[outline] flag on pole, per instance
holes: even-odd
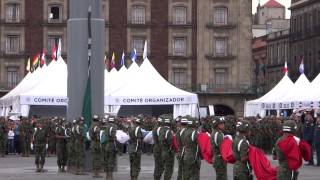
[[[62,52],[62,48],[61,39],[59,39],[57,51],[57,55],[56,57],[57,61],[61,56],[62,54],[61,50]]]
[[[115,69],[115,54],[113,51],[112,57],[110,61],[109,68],[111,71],[114,67]]]
[[[88,11],[88,74],[87,83],[84,95],[82,110],[82,116],[85,120],[85,122],[88,128],[90,128],[91,124],[92,112],[91,85],[90,70],[91,52],[91,40],[92,36],[91,27],[91,6],[89,6]],[[61,47],[60,45],[60,49],[61,51]]]
[[[42,54],[40,61],[40,66],[43,67],[41,66],[46,65],[46,53],[44,48]]]
[[[54,44],[51,49],[51,54],[52,60],[57,60],[57,51],[56,44]]]
[[[144,48],[143,55],[143,60],[147,58],[147,40],[145,40]]]
[[[125,55],[124,50],[121,57],[121,66],[125,65]]]
[[[303,60],[304,62],[303,58],[303,56],[300,64],[299,69],[300,74],[304,74],[304,64]]]
[[[30,58],[30,56],[27,61],[26,71],[30,72],[31,70],[31,63],[30,60],[31,62]]]
[[[37,53],[34,57],[32,61],[32,67],[33,71],[36,70],[36,67],[37,69],[40,63],[39,60],[40,62],[40,53]]]
[[[106,55],[104,57],[105,68],[108,69],[108,61]]]
[[[131,54],[131,60],[134,62],[136,62],[137,57],[137,53],[135,48],[134,48]]]
[[[287,62],[286,60],[285,63],[283,70],[283,73],[286,75],[288,75],[288,71]]]

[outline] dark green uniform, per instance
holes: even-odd
[[[155,164],[154,171],[154,179],[156,180],[160,180],[162,174],[164,169],[163,164],[162,156],[161,155],[162,151],[161,149],[161,145],[159,141],[159,138],[160,132],[162,129],[163,128],[159,125],[152,130],[152,132],[154,143],[153,151],[154,155],[154,160]]]
[[[183,135],[186,130],[186,127],[182,127],[180,128],[179,128],[176,134],[176,138],[179,149],[178,150],[178,154],[177,152],[176,157],[178,161],[178,171],[177,180],[181,180],[183,179],[182,175],[183,163],[183,148],[182,139]]]
[[[85,125],[81,123],[80,123],[76,126],[75,131],[75,160],[76,174],[81,174],[83,173],[85,154],[85,146],[86,130]]]
[[[182,154],[183,158],[183,180],[198,180],[200,175],[200,169],[201,163],[199,151],[199,147],[197,141],[198,132],[192,128],[188,128],[182,136],[182,141],[183,147],[184,149]]]
[[[129,129],[129,134],[130,138],[129,143],[129,148],[130,166],[130,175],[132,180],[137,180],[139,174],[141,169],[141,150],[142,146],[143,136],[141,129],[142,128],[138,125],[135,125]]]
[[[91,143],[91,148],[93,160],[93,166],[94,176],[99,176],[98,173],[101,168],[101,154],[102,156],[100,141],[100,126],[96,123],[90,128],[89,135],[90,133]]]
[[[35,163],[37,167],[37,172],[39,172],[43,171],[43,167],[45,162],[46,150],[47,147],[45,146],[48,146],[48,133],[46,129],[44,128],[36,128],[34,129],[33,138],[33,142],[35,157]]]
[[[69,172],[71,172],[72,167],[71,166],[71,152],[70,154],[71,150],[71,143],[72,145],[71,140],[72,130],[72,126],[71,122],[68,122],[66,125],[65,133],[67,144],[67,170]]]
[[[235,162],[233,171],[234,177],[235,180],[248,180],[250,179],[251,169],[248,160],[246,161],[241,161],[241,158],[249,156],[248,155],[249,143],[244,135],[237,135],[234,140],[232,146],[233,152],[235,156],[236,162]]]
[[[108,122],[105,128],[103,128],[105,136],[106,136],[106,143],[102,145],[104,161],[104,166],[106,173],[107,178],[112,179],[113,179],[113,175],[112,175],[115,169],[116,163],[116,155],[117,151],[116,142],[116,134],[117,128],[116,124],[112,122]]]
[[[57,158],[58,172],[65,172],[65,167],[67,164],[67,160],[68,156],[67,151],[67,142],[65,134],[65,128],[62,124],[62,121],[61,124],[58,124],[55,130],[56,140],[56,148]]]
[[[1,157],[4,157],[6,149],[6,129],[5,124],[3,118],[0,123],[0,153]]]
[[[213,129],[211,136],[211,143],[214,156],[213,157],[213,167],[215,168],[216,174],[216,179],[219,180],[227,180],[227,165],[225,161],[222,158],[220,151],[221,144],[224,137],[224,134],[216,129]]]
[[[172,146],[173,142],[173,133],[169,126],[164,126],[160,132],[159,136],[159,140],[161,147],[162,152],[161,154],[161,158],[163,162],[164,168],[164,180],[170,180],[172,176],[173,172],[174,164],[174,150]]]

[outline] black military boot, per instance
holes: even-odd
[[[40,164],[36,164],[36,171],[34,172],[40,172],[39,165]]]
[[[38,172],[44,172],[43,166],[45,165],[41,164],[40,167],[40,171]]]
[[[62,171],[61,166],[58,166],[58,173],[61,173]]]
[[[60,171],[65,172],[66,172],[65,167],[66,166],[62,166],[62,170]]]

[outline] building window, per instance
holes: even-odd
[[[7,72],[7,82],[8,88],[13,88],[18,84],[19,80],[19,68],[17,67],[8,67],[6,68]]]
[[[227,54],[227,38],[216,38],[215,43],[215,55],[218,56],[226,56]]]
[[[145,38],[141,37],[133,37],[132,42],[132,48],[135,48],[137,52],[138,55],[141,55],[143,53],[144,45]]]
[[[6,53],[9,54],[18,54],[20,49],[20,36],[18,35],[7,35],[6,38]]]
[[[174,24],[179,24],[177,25],[181,24],[179,25],[183,24],[186,24],[187,14],[187,8],[185,7],[175,7],[174,10]]]
[[[214,77],[215,85],[218,87],[220,87],[227,84],[227,70],[224,68],[216,68],[214,71],[214,75],[215,79]]]
[[[49,7],[49,22],[61,22],[62,20],[62,9],[61,7],[63,6],[57,5],[52,5],[50,6]]]
[[[54,46],[57,48],[59,41],[60,38],[62,42],[62,37],[59,35],[50,35],[48,36],[47,45],[47,53],[50,54],[51,54],[51,51]]]
[[[176,56],[185,56],[186,54],[186,38],[184,37],[176,37],[175,39],[174,37],[173,50],[173,54]]]
[[[20,15],[20,5],[15,3],[10,4],[12,3],[8,4],[7,3],[6,10],[6,21],[9,22],[19,22],[20,18],[19,19]]]
[[[216,9],[215,7],[214,18],[214,24],[219,25],[227,25],[227,17],[228,9],[224,7],[217,7]]]
[[[185,88],[187,83],[187,70],[184,68],[174,68],[173,71],[173,81],[174,85],[180,88]]]
[[[146,10],[145,6],[133,6],[132,11],[132,23],[135,24],[145,24],[146,20],[145,21],[146,17],[145,19]]]

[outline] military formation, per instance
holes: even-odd
[[[44,172],[45,159],[49,154],[56,153],[58,170],[59,173],[67,172],[79,175],[85,174],[85,152],[90,149],[92,154],[92,170],[94,178],[101,178],[104,172],[107,180],[114,180],[114,173],[117,169],[117,156],[127,151],[129,155],[130,171],[131,180],[138,180],[141,169],[141,157],[143,153],[153,152],[154,160],[154,168],[153,179],[158,180],[162,179],[167,180],[172,179],[174,168],[174,161],[177,160],[178,172],[177,180],[191,180],[200,178],[201,156],[198,139],[199,133],[207,133],[210,138],[213,156],[212,163],[217,179],[221,180],[228,179],[227,172],[227,164],[222,158],[220,150],[223,139],[227,136],[233,138],[232,149],[235,159],[233,178],[237,180],[253,179],[253,174],[248,155],[248,146],[253,145],[261,149],[266,153],[272,153],[280,163],[277,179],[290,179],[289,172],[293,177],[297,178],[299,172],[288,169],[287,161],[277,143],[291,134],[308,142],[317,155],[317,159],[310,158],[308,164],[320,166],[320,113],[315,113],[310,110],[296,111],[289,117],[274,117],[268,116],[264,118],[257,117],[239,118],[232,116],[221,117],[213,116],[200,119],[187,116],[174,119],[171,114],[165,114],[158,117],[148,117],[141,115],[129,118],[117,117],[109,115],[102,117],[96,115],[92,116],[92,126],[88,128],[83,117],[70,121],[57,117],[46,119],[36,117],[31,119],[21,118],[20,131],[21,147],[21,156],[29,156],[32,151],[35,157],[36,172]],[[0,156],[5,156],[6,148],[6,136],[7,128],[6,121],[2,118],[0,122]],[[120,129],[129,136],[127,143],[120,143],[117,139],[117,133]],[[154,141],[150,143],[144,142],[144,138],[150,132]]]

